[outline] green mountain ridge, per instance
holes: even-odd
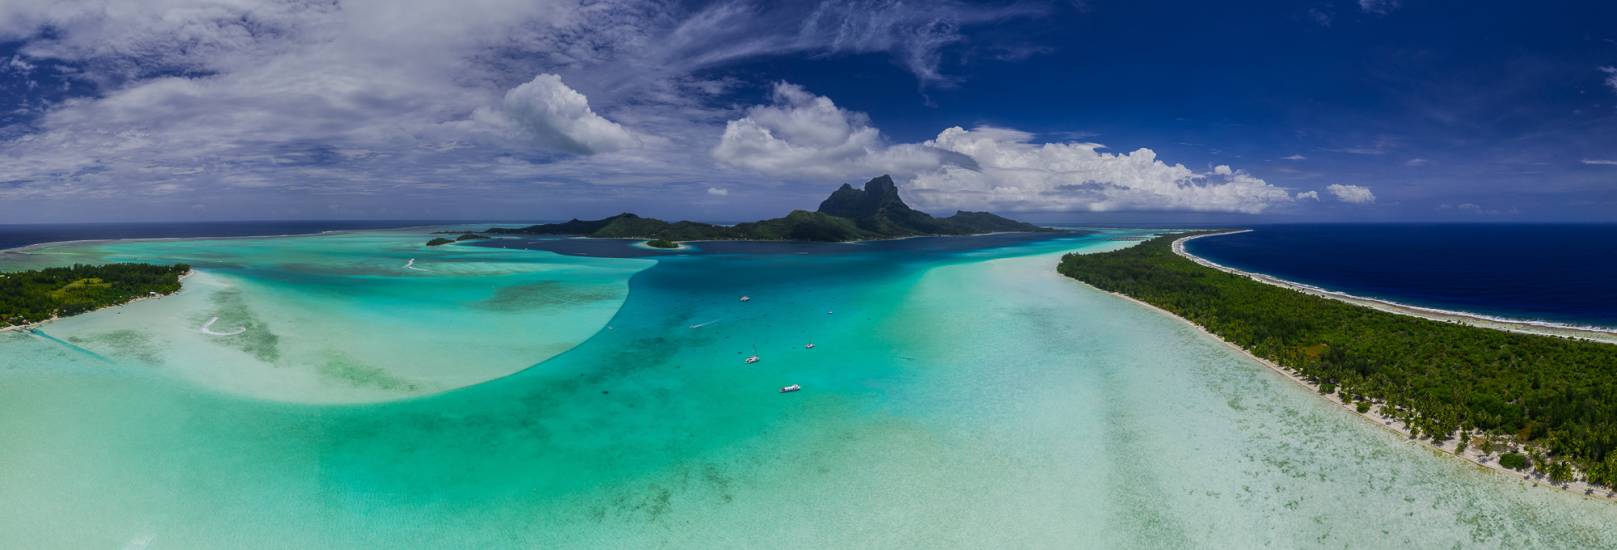
[[[514,228],[491,228],[485,233],[533,235],[577,235],[601,238],[663,239],[673,241],[718,240],[790,240],[836,242],[932,235],[968,235],[999,232],[1047,232],[1053,230],[983,212],[960,211],[942,219],[911,208],[899,197],[896,185],[889,176],[884,175],[868,181],[861,190],[845,183],[821,203],[817,211],[795,210],[783,217],[727,226],[687,221],[671,222],[625,213],[596,220],[579,220]]]

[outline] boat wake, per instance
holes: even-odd
[[[200,332],[214,336],[229,336],[238,335],[246,332],[247,327],[239,327],[232,331],[222,332],[212,330],[212,326],[219,320],[219,317],[214,316],[200,327]]]
[[[723,319],[716,319],[700,323],[689,325],[689,328],[694,329],[698,329],[703,327],[717,322]]]
[[[404,266],[403,268],[418,271],[430,271],[425,269],[416,267],[414,266],[415,262],[415,258],[410,258]]]

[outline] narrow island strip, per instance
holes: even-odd
[[[1194,239],[1247,232],[1251,230],[1200,233],[1174,240],[1172,247],[1175,253],[1204,266],[1249,278],[1259,282],[1338,301],[1397,314],[1414,316],[1438,321],[1459,323],[1477,327],[1529,334],[1575,338],[1617,345],[1617,331],[1552,323],[1494,318],[1459,312],[1413,306],[1313,287],[1258,273],[1244,271],[1225,266],[1195,255],[1186,250],[1185,243]]]
[[[0,330],[26,330],[49,321],[98,309],[126,304],[143,299],[173,294],[181,289],[181,280],[192,271],[188,264],[161,265],[119,263],[103,265],[77,265],[36,270],[0,273]]]
[[[1217,233],[1161,236],[1129,248],[1104,253],[1064,255],[1058,269],[1063,275],[1183,320],[1332,401],[1410,439],[1490,469],[1589,496],[1617,497],[1617,346],[1583,340],[1496,330],[1388,312],[1269,284],[1201,264],[1174,252],[1181,240]]]

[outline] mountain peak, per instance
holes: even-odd
[[[940,223],[928,214],[912,209],[900,198],[896,184],[890,176],[884,175],[872,179],[865,183],[862,190],[857,190],[848,185],[842,186],[821,204],[818,212],[852,220],[862,229],[873,234],[890,235],[912,235],[937,233],[941,227]]]
[[[672,240],[740,239],[838,241],[923,235],[959,235],[1006,231],[1044,231],[1038,227],[983,212],[957,212],[954,216],[940,219],[908,207],[900,197],[895,183],[891,177],[884,175],[867,181],[861,190],[845,183],[820,204],[817,212],[794,211],[785,217],[726,226],[689,222],[670,223],[652,218],[643,218],[627,212],[598,220],[574,220],[558,224],[545,224],[516,229],[490,228],[487,233],[583,235],[608,238],[658,238]]]
[[[904,210],[910,210],[899,196],[895,183],[890,176],[884,175],[872,179],[865,183],[862,190],[845,183],[820,204],[817,212],[856,220],[870,216],[885,207],[892,207]]]
[[[872,179],[864,184],[864,192],[868,195],[872,195],[885,198],[890,196],[892,200],[902,202],[898,197],[896,185],[892,178],[888,175],[883,175]]]

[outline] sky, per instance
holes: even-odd
[[[0,223],[273,219],[549,220],[630,212],[669,218],[735,222],[812,208],[836,186],[891,173],[908,203],[929,211],[986,210],[1036,221],[1369,222],[1400,221],[1617,222],[1617,3],[1372,0],[1245,2],[1083,0],[955,3],[918,1],[682,2],[527,0],[0,0]]]

